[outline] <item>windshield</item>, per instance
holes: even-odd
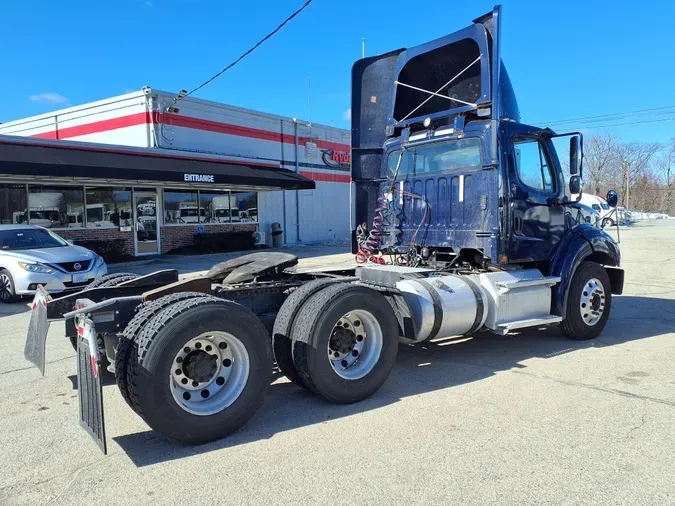
[[[39,219],[44,220],[48,220],[54,222],[60,221],[60,216],[58,211],[46,211],[30,211],[29,214],[31,220],[37,220]]]
[[[103,221],[103,208],[88,208],[86,211],[87,217],[87,221],[90,222]]]
[[[181,209],[180,212],[180,216],[183,217],[196,217],[198,214],[197,209]],[[204,216],[205,216],[205,211],[202,207],[199,210],[199,215]]]
[[[41,229],[15,229],[11,230],[0,230],[0,250],[15,250],[38,249],[68,246],[67,242],[55,234],[47,230]]]
[[[459,169],[477,167],[481,164],[480,151],[480,140],[476,138],[465,138],[446,142],[441,142],[411,147],[405,149],[398,172],[397,177],[421,177],[438,174],[450,173]],[[395,173],[400,151],[391,152],[388,159],[387,177],[391,179]]]

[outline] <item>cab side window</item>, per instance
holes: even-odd
[[[553,184],[553,174],[544,149],[540,142],[534,139],[515,139],[515,161],[517,176],[521,183],[528,187],[541,192],[551,193],[554,191]]]

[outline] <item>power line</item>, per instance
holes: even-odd
[[[630,115],[634,115],[637,113],[641,113],[669,109],[675,109],[675,105],[667,106],[631,111],[619,113],[608,114],[584,117],[571,119],[551,121],[541,122],[535,122],[535,124],[557,125],[558,124],[575,122],[589,120],[595,120],[599,118],[606,118],[607,120],[616,119],[622,119],[619,117]],[[675,114],[675,110],[671,111]]]
[[[662,122],[671,121],[675,120],[675,116],[671,118],[668,118],[656,120],[652,120],[638,121],[622,123],[617,124],[605,125],[600,125],[587,127],[583,126],[579,128],[586,129],[611,128],[612,127],[631,125],[638,124],[657,123]]]
[[[304,10],[314,0],[307,0],[302,6],[283,21],[278,27],[263,38],[247,51],[234,61],[212,77],[183,96],[175,98],[175,102],[192,94],[210,83],[227,71],[233,67],[279,31],[284,26]]]

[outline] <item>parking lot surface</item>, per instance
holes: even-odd
[[[482,335],[466,339],[442,339],[424,346],[402,347],[391,377],[377,394],[361,403],[344,406],[329,405],[280,377],[275,380],[261,409],[247,425],[227,439],[196,447],[173,443],[152,431],[126,406],[113,382],[103,386],[110,454],[105,457],[78,424],[74,351],[63,335],[63,323],[52,324],[48,337],[46,377],[42,377],[22,356],[29,313],[26,304],[0,306],[0,500],[0,504],[351,504],[675,504],[675,221],[654,221],[621,230],[621,246],[626,278],[625,294],[614,298],[610,320],[602,336],[590,342],[573,342],[562,337],[557,328],[527,331],[509,336]],[[322,252],[320,248],[303,263],[315,262]]]

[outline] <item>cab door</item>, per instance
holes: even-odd
[[[561,204],[565,193],[559,162],[549,136],[544,131],[526,125],[506,123],[504,127],[504,146],[507,146],[507,165],[509,208],[509,250],[508,259],[509,263],[526,262],[548,261],[565,233],[564,208]]]

